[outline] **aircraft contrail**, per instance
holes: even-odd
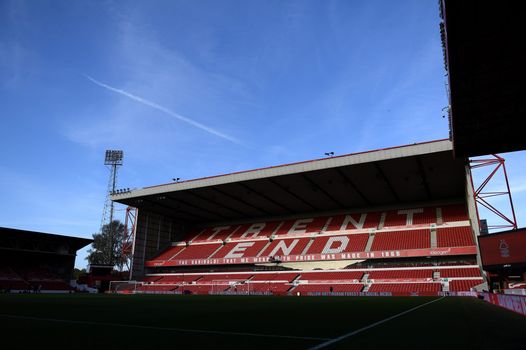
[[[179,120],[187,123],[195,127],[203,130],[207,132],[237,144],[243,144],[235,138],[220,132],[212,128],[202,124],[189,118],[172,111],[169,109],[158,104],[135,95],[121,89],[116,88],[101,82],[95,79],[88,75],[84,74],[84,77],[92,82],[97,85],[106,89],[127,97],[148,106],[161,111]]]

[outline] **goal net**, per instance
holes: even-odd
[[[131,281],[110,281],[108,293],[129,294],[134,294],[138,291],[137,290],[138,287],[143,285],[143,282]]]

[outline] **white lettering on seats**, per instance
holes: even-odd
[[[350,222],[356,229],[362,229],[364,225],[366,217],[367,217],[367,213],[362,213],[358,222],[351,216],[353,215],[346,215],[344,220],[340,228],[340,230],[347,230],[347,226],[348,226]]]
[[[240,243],[239,243],[224,257],[225,259],[238,258],[242,257],[247,248],[251,247],[257,242],[242,242]]]
[[[299,241],[299,239],[294,239],[288,247],[287,246],[285,241],[284,240],[279,242],[278,243],[270,253],[269,256],[274,256],[277,252],[282,251],[282,252],[283,253],[278,255],[288,256]]]
[[[306,219],[302,219],[296,220],[288,232],[288,234],[299,234],[306,233],[307,224],[312,222],[314,218],[310,218]]]
[[[255,237],[259,235],[266,225],[266,223],[253,223],[241,236],[242,238],[246,238],[249,234],[251,238]]]
[[[207,240],[210,240],[220,232],[225,230],[230,229],[230,226],[221,226],[219,227],[214,227],[212,230],[212,234],[209,236]]]
[[[424,212],[423,208],[415,208],[417,209],[413,209],[399,210],[398,213],[400,215],[406,215],[406,225],[409,226],[413,225],[413,218],[414,214],[420,214]]]
[[[322,254],[326,254],[341,253],[347,246],[349,242],[349,238],[345,236],[337,236],[335,237],[330,237],[325,246],[323,249]],[[337,244],[334,248],[333,245],[335,243]]]

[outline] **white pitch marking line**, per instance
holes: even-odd
[[[211,330],[188,329],[178,328],[162,327],[138,325],[113,323],[88,321],[70,320],[61,319],[43,318],[35,317],[4,314],[0,314],[0,317],[16,319],[30,320],[65,323],[76,324],[96,325],[103,326],[123,327],[145,329],[192,333],[201,333],[223,335],[245,336],[289,339],[304,340],[330,340],[330,338],[312,337],[308,337],[285,335],[251,333],[223,331]]]
[[[417,306],[397,314],[369,325],[338,337],[327,341],[311,348],[308,350],[315,350],[324,348],[335,343],[344,339],[352,336],[379,325],[401,316],[420,308],[435,302],[442,300],[445,296],[440,297],[442,298],[436,299],[431,301]]]

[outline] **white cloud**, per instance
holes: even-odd
[[[131,93],[121,89],[116,88],[101,82],[89,76],[90,75],[85,75],[86,78],[95,84],[108,90],[112,91],[160,111],[174,118],[189,124],[195,127],[222,138],[235,143],[240,144],[242,143],[235,138],[225,134],[205,125],[187,117],[181,115],[167,108],[156,103],[135,95]]]

